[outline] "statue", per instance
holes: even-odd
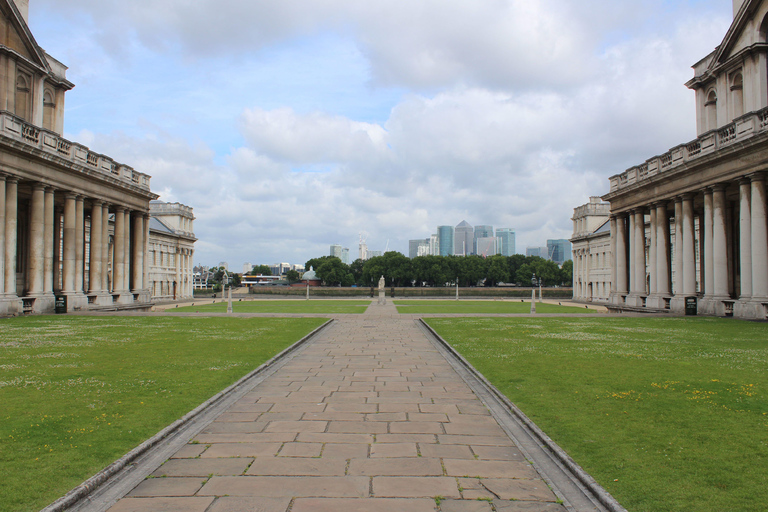
[[[379,305],[383,305],[386,304],[385,291],[385,279],[383,275],[382,275],[379,281],[378,286],[379,293],[378,302]]]

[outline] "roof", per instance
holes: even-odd
[[[472,227],[469,223],[464,220],[455,227],[457,228],[463,228],[467,227],[472,228]]]
[[[156,232],[166,233],[171,235],[175,234],[174,230],[169,227],[161,221],[155,217],[150,217],[149,225],[149,229]]]
[[[610,220],[609,220],[604,223],[596,230],[594,232],[595,234],[602,233],[610,233]]]

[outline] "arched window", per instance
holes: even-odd
[[[710,90],[707,96],[705,104],[706,124],[706,131],[713,130],[717,128],[717,95],[714,90]]]
[[[44,109],[43,124],[43,128],[47,129],[52,131],[55,130],[55,108],[54,93],[50,89],[46,89],[44,93],[43,104]]]
[[[15,106],[15,114],[25,120],[29,120],[30,116],[30,88],[31,78],[21,73],[17,75],[16,85]]]
[[[730,88],[731,92],[731,97],[733,112],[733,118],[741,117],[744,113],[743,90],[743,76],[740,71],[732,75]]]

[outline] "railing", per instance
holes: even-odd
[[[106,156],[91,152],[89,148],[79,144],[68,141],[54,132],[37,127],[28,123],[21,118],[7,111],[0,111],[0,134],[53,154],[62,159],[78,165],[99,171],[106,177],[116,178],[127,185],[134,186],[150,190],[150,176],[136,171],[130,167],[118,163]]]
[[[651,158],[643,164],[630,168],[624,172],[610,178],[610,190],[613,192],[632,185],[656,175],[666,173],[679,166],[719,150],[740,140],[745,140],[768,131],[768,107],[759,111],[752,112],[740,117],[733,122],[718,129],[703,134],[695,140],[671,150],[658,157]]]

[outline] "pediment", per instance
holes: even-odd
[[[3,17],[0,29],[0,44],[23,57],[33,64],[48,72],[50,71],[50,67],[43,51],[37,43],[28,26],[15,4],[12,0],[0,0],[0,11]]]
[[[765,9],[764,0],[745,0],[738,12],[737,12],[731,25],[722,42],[717,48],[709,65],[709,69],[713,69],[726,62],[735,54],[742,50],[760,42],[756,36],[759,32]]]

